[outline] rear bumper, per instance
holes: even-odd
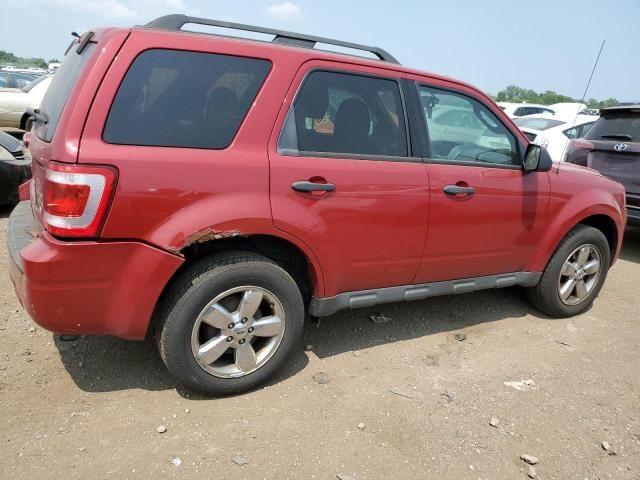
[[[163,289],[171,277],[182,263],[183,259],[145,244],[134,242],[112,242],[104,243],[92,241],[65,242],[54,238],[46,232],[40,232],[32,214],[29,202],[21,202],[12,213],[9,220],[7,239],[10,256],[10,274],[20,301],[34,321],[44,328],[56,333],[83,335],[109,335],[129,339],[144,339],[155,306]]]

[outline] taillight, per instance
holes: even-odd
[[[43,224],[47,231],[54,235],[64,237],[93,237],[97,236],[104,220],[116,180],[116,171],[113,167],[101,166],[91,166],[48,162],[42,196]]]
[[[588,166],[588,156],[590,152],[594,149],[594,145],[587,140],[582,138],[570,140],[567,150],[566,159],[567,162],[583,166]]]

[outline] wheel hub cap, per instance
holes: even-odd
[[[223,378],[236,378],[249,374],[263,366],[274,354],[280,345],[285,329],[285,315],[282,305],[273,293],[260,287],[250,286],[243,286],[228,290],[215,297],[201,312],[194,323],[191,339],[192,352],[199,366],[212,375]]]
[[[595,288],[600,277],[601,263],[601,257],[599,249],[595,245],[589,244],[576,248],[569,256],[563,264],[558,281],[558,293],[561,301],[567,305],[577,305],[588,299]]]

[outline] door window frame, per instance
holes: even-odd
[[[412,83],[412,101],[415,105],[414,110],[418,111],[417,120],[417,129],[422,135],[420,141],[424,144],[423,157],[424,163],[431,164],[441,164],[467,166],[483,168],[496,168],[512,170],[520,170],[524,171],[523,156],[522,152],[525,151],[525,145],[523,145],[518,135],[484,102],[478,98],[468,93],[454,88],[430,84],[425,81],[413,80],[408,83]],[[493,116],[513,137],[516,149],[515,153],[521,164],[501,164],[485,162],[460,161],[454,160],[432,158],[431,153],[431,144],[428,126],[421,105],[419,90],[421,86],[426,88],[440,90],[464,97],[476,102],[485,107]]]
[[[281,156],[290,157],[303,157],[382,161],[412,163],[424,163],[423,157],[413,154],[422,150],[421,146],[412,127],[415,119],[410,118],[413,102],[408,100],[411,94],[411,88],[408,81],[400,75],[394,76],[348,69],[343,66],[339,67],[319,66],[312,66],[305,71],[304,75],[295,88],[291,102],[283,106],[284,111],[283,120],[278,128],[278,132],[275,138],[275,153]],[[397,84],[400,96],[405,128],[405,140],[407,148],[407,156],[396,156],[326,152],[315,152],[299,151],[296,155],[290,150],[280,149],[280,141],[284,133],[288,118],[292,108],[311,74],[316,72],[322,72],[342,74],[391,81]],[[299,72],[306,67],[303,63]]]

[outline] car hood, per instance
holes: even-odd
[[[570,172],[578,174],[588,174],[597,176],[602,177],[606,177],[598,171],[594,169],[587,167],[565,162],[554,162],[552,170],[555,173],[557,173],[557,169],[560,168],[560,175],[564,172]]]

